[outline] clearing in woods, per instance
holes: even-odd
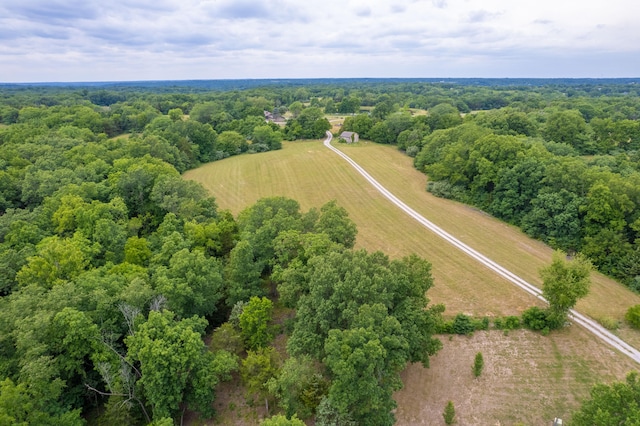
[[[298,200],[303,210],[319,206],[333,199],[346,209],[358,227],[357,247],[383,251],[391,257],[398,257],[414,252],[432,262],[435,285],[428,294],[433,303],[445,303],[447,316],[462,312],[475,315],[515,315],[539,301],[482,266],[419,225],[384,198],[342,159],[323,146],[321,141],[284,142],[282,151],[239,156],[208,164],[184,174],[185,178],[201,182],[215,197],[220,207],[236,214],[262,197],[285,196]],[[415,419],[422,418],[429,424],[439,421],[447,399],[455,400],[457,417],[467,424],[508,424],[518,421],[534,424],[544,423],[556,416],[567,417],[594,382],[623,378],[626,372],[637,367],[633,362],[592,338],[576,326],[545,338],[525,331],[513,332],[507,336],[497,332],[478,333],[472,338],[443,338],[444,349],[433,361],[433,368],[426,370],[419,366],[410,366],[404,374],[405,389],[397,393],[398,406],[398,424],[414,424]],[[463,204],[435,197],[425,191],[426,177],[413,168],[411,159],[392,147],[362,142],[354,145],[333,144],[347,153],[376,179],[408,205],[459,239],[528,281],[541,287],[538,270],[550,262],[552,250],[540,242],[530,239],[515,228]],[[578,310],[598,320],[621,321],[628,307],[640,303],[640,298],[619,284],[599,274],[594,274],[591,294],[577,305]],[[488,387],[485,393],[464,384],[467,371],[470,378],[473,358],[479,347],[493,348],[496,353],[485,353],[485,370],[482,377]],[[640,335],[623,325],[618,334],[637,347],[640,343]],[[475,400],[481,396],[486,409],[478,410]],[[522,396],[532,400],[521,413]],[[501,367],[500,374],[490,372]],[[462,355],[469,352],[469,361]],[[440,407],[438,398],[445,398]]]

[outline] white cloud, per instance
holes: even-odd
[[[116,0],[109,2],[90,0],[4,0],[0,7],[0,81],[67,81],[215,78],[337,77],[558,76],[636,76],[640,67],[640,28],[633,19],[640,14],[640,2],[621,0],[594,2],[542,0],[524,5],[510,0],[417,0],[410,1],[382,0],[373,3],[363,0],[309,0],[305,2],[285,0]]]

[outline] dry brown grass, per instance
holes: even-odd
[[[216,198],[220,207],[236,213],[263,197],[280,195],[298,199],[303,210],[320,206],[333,198],[346,209],[358,227],[357,247],[383,251],[394,258],[414,252],[432,262],[435,285],[428,294],[432,301],[446,304],[448,314],[463,312],[475,315],[511,315],[537,303],[536,299],[459,252],[408,217],[378,193],[344,161],[323,146],[321,141],[284,142],[282,151],[236,157],[209,164],[185,174],[185,178],[200,181]],[[461,424],[513,424],[520,421],[530,424],[543,424],[556,415],[565,415],[577,407],[578,401],[587,394],[592,383],[622,378],[626,372],[638,366],[575,326],[547,337],[523,331],[513,332],[506,337],[500,332],[478,333],[472,338],[444,338],[445,348],[434,358],[431,370],[411,365],[403,374],[405,389],[397,393],[399,424],[442,424],[442,411],[448,398],[454,400]],[[543,244],[529,238],[514,227],[505,224],[482,212],[459,203],[434,197],[425,191],[426,177],[412,167],[412,160],[392,147],[362,142],[354,145],[335,144],[365,168],[381,183],[414,209],[464,242],[536,285],[541,285],[537,271],[550,262],[552,250]],[[591,294],[578,305],[579,310],[597,319],[607,317],[621,321],[627,308],[640,302],[640,298],[617,283],[599,274],[594,274]],[[478,382],[472,379],[471,366],[476,351],[485,353],[485,372]],[[639,333],[624,327],[618,332],[630,342],[640,346]]]
[[[398,405],[396,415],[399,425],[443,425],[442,413],[448,400],[453,400],[456,411],[457,425],[550,425],[555,417],[560,417],[566,422],[595,382],[621,380],[630,369],[637,367],[632,361],[599,342],[581,328],[576,328],[553,333],[546,337],[523,330],[513,331],[506,335],[498,331],[476,333],[471,337],[462,336],[442,337],[444,347],[431,361],[431,368],[425,369],[419,364],[410,365],[402,374],[404,388],[395,394]],[[476,352],[483,352],[484,368],[480,378],[474,378],[472,368]]]

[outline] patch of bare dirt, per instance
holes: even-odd
[[[581,328],[573,326],[568,329],[553,333],[547,337],[524,330],[512,331],[506,335],[500,331],[477,332],[472,336],[442,336],[443,348],[431,361],[431,367],[426,369],[419,364],[410,365],[402,374],[404,388],[394,395],[398,405],[396,413],[398,425],[444,425],[442,413],[448,400],[453,401],[458,425],[514,425],[519,424],[536,425],[551,424],[554,417],[568,419],[595,383],[622,379],[630,371],[637,367],[634,363],[603,344],[597,342]],[[474,378],[472,368],[476,352],[483,352],[484,370],[479,378]]]

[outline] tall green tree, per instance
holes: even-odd
[[[261,265],[255,261],[253,248],[248,240],[241,240],[230,252],[228,261],[224,272],[226,283],[227,297],[226,302],[227,306],[232,306],[241,301],[246,301],[255,296],[263,296],[264,292],[261,285]]]
[[[267,146],[271,150],[276,150],[282,148],[282,132],[275,130],[269,125],[265,125],[263,126],[258,126],[254,128],[252,136],[252,144],[262,144]]]
[[[240,373],[243,381],[246,385],[248,397],[252,398],[256,396],[263,399],[268,413],[269,409],[269,399],[273,398],[268,389],[268,382],[278,376],[280,360],[277,353],[273,347],[263,347],[254,351],[249,350],[246,357],[242,362],[240,369]]]
[[[543,295],[549,303],[549,322],[555,329],[564,326],[570,309],[574,307],[577,301],[588,294],[591,282],[590,278],[591,266],[590,262],[579,255],[572,260],[566,260],[566,256],[561,251],[555,251],[551,265],[541,269],[540,274],[543,281]]]
[[[222,267],[219,259],[208,257],[200,251],[190,251],[184,248],[172,255],[168,267],[161,266],[156,269],[153,280],[157,291],[168,299],[169,308],[181,318],[185,318],[195,315],[208,316],[216,312],[218,303],[223,297],[223,290]]]
[[[66,411],[52,402],[55,401],[55,396],[50,394],[45,395],[46,398],[36,397],[30,393],[30,389],[26,384],[22,383],[16,384],[9,377],[0,382],[0,424],[5,425],[43,425],[78,426],[85,424],[83,419],[80,416],[80,410]]]
[[[296,414],[303,419],[310,417],[314,412],[321,400],[326,394],[328,385],[328,381],[321,376],[317,363],[310,357],[305,355],[300,357],[291,357],[286,360],[277,377],[271,379],[268,383],[269,392],[278,398],[278,404],[285,412],[288,417]]]
[[[594,153],[592,148],[589,143],[588,127],[583,117],[578,110],[567,110],[553,113],[548,119],[544,126],[542,131],[545,138],[551,141],[568,144],[575,147],[580,153]]]
[[[381,425],[392,425],[396,422],[392,410],[397,406],[392,398],[392,392],[401,388],[398,366],[389,365],[387,358],[387,351],[377,334],[372,329],[359,328],[346,330],[330,330],[325,347],[326,356],[325,363],[332,373],[332,381],[329,391],[329,397],[340,413],[349,414],[358,424]]]
[[[239,318],[241,333],[248,348],[254,350],[266,346],[274,337],[272,332],[269,327],[269,324],[272,319],[273,309],[273,303],[265,297],[260,298],[256,297],[252,297],[245,306]]]
[[[354,247],[357,231],[355,224],[349,219],[347,211],[342,207],[338,206],[335,199],[323,205],[320,210],[320,215],[315,225],[316,232],[323,232],[328,235],[331,240],[335,242],[343,245],[347,248]]]
[[[237,367],[235,359],[225,352],[219,352],[217,356],[207,350],[201,337],[206,326],[206,320],[195,317],[176,321],[172,312],[168,311],[161,312],[151,311],[147,321],[143,323],[136,332],[125,339],[128,350],[127,358],[132,362],[139,363],[142,376],[139,381],[146,399],[153,410],[153,418],[174,417],[179,411],[189,407],[199,412],[206,417],[212,415],[212,402],[215,396],[215,387],[221,379],[229,377],[229,373]]]

